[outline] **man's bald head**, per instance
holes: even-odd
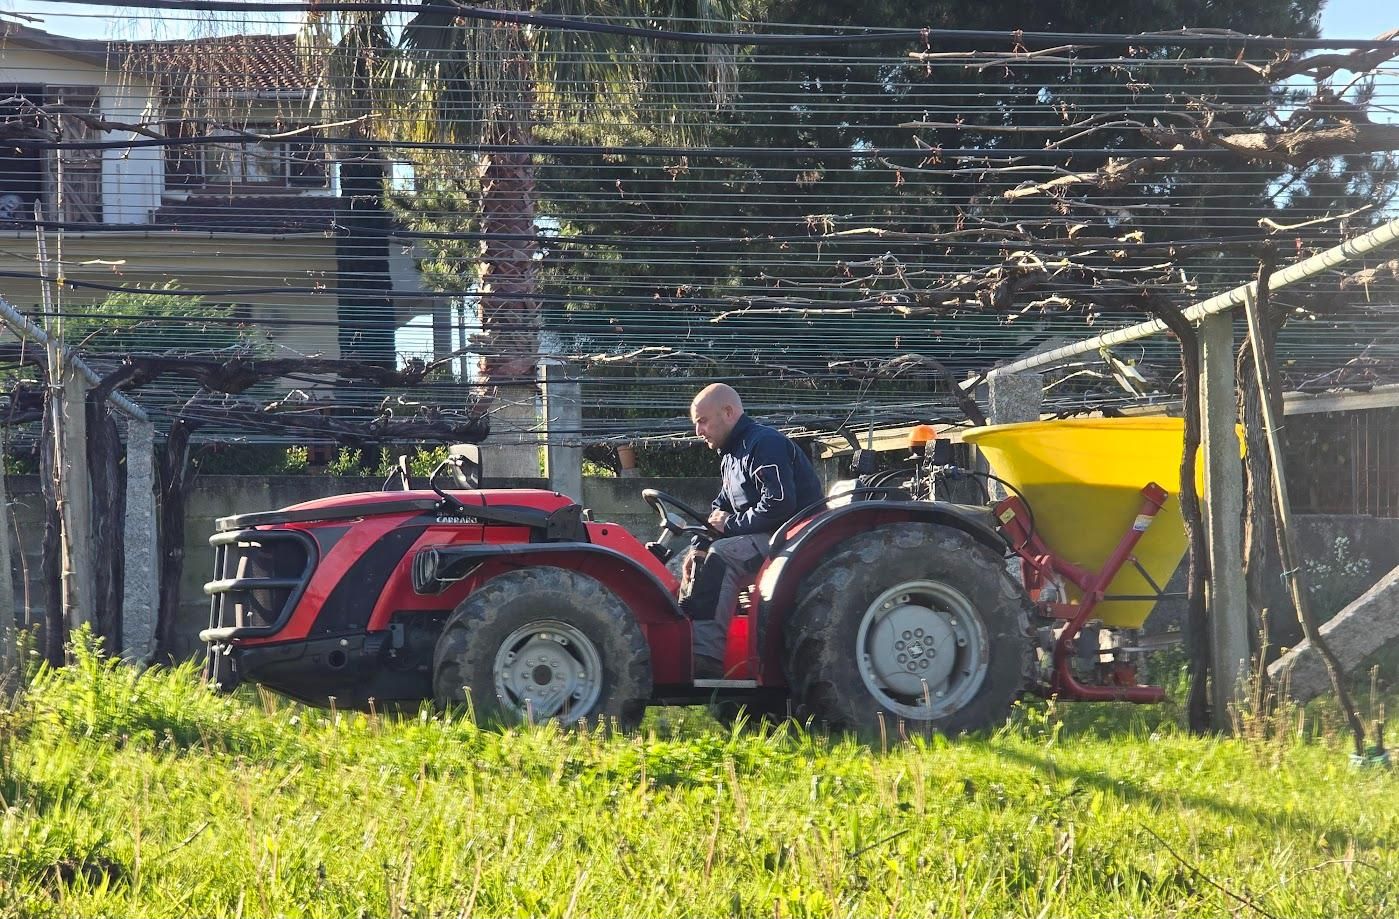
[[[743,413],[742,401],[737,391],[725,383],[714,383],[704,388],[692,401],[691,414],[697,436],[702,437],[711,449],[720,450]]]
[[[718,408],[725,406],[732,406],[741,414],[743,410],[741,399],[737,391],[726,383],[714,383],[705,387],[693,400],[692,407],[702,405],[707,407]]]

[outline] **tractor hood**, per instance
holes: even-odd
[[[354,493],[317,499],[278,510],[218,518],[215,530],[222,532],[279,524],[342,520],[415,511],[462,515],[464,511],[480,509],[479,518],[495,522],[532,522],[536,516],[548,517],[561,510],[575,506],[571,499],[557,492],[535,489],[482,489],[478,490],[455,490],[445,492],[457,505],[450,508],[436,492],[429,490]],[[512,511],[521,512],[529,519],[506,520]]]

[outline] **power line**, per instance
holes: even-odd
[[[320,0],[301,2],[250,2],[244,0],[128,0],[123,7],[215,12],[265,12],[437,13],[461,19],[638,37],[659,41],[698,44],[769,46],[823,44],[844,45],[899,41],[918,41],[926,44],[991,42],[1013,47],[1031,44],[1062,45],[1130,44],[1141,47],[1229,47],[1248,46],[1270,49],[1320,49],[1343,48],[1371,50],[1399,47],[1399,41],[1371,39],[1285,38],[1246,35],[1216,30],[1145,33],[1086,33],[936,29],[863,29],[859,31],[805,35],[666,30],[601,21],[597,19],[495,9],[452,3],[339,3]],[[76,5],[110,5],[103,0],[55,0]]]

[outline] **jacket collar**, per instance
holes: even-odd
[[[751,428],[756,424],[745,412],[736,423],[720,449],[720,453],[733,453]]]

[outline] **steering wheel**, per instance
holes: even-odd
[[[674,536],[687,535],[697,535],[712,539],[722,538],[722,534],[709,525],[707,516],[673,496],[655,489],[647,488],[642,491],[642,498],[657,511],[663,532]]]

